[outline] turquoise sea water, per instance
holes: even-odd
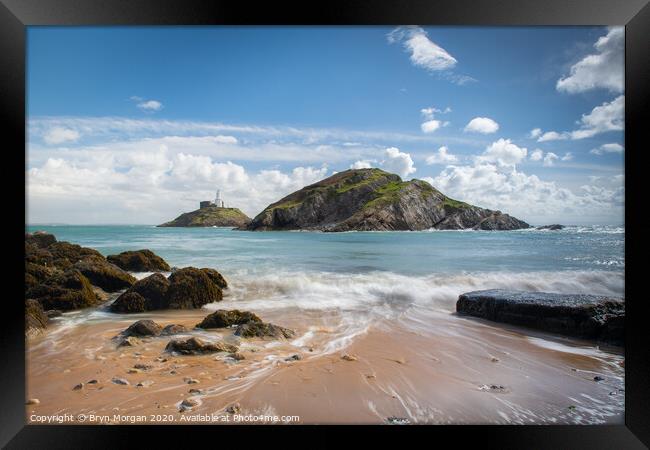
[[[130,249],[149,248],[176,266],[196,265],[220,268],[226,272],[243,270],[254,272],[285,270],[315,272],[349,273],[388,272],[414,276],[468,272],[603,271],[622,272],[624,268],[624,229],[619,227],[571,227],[561,231],[547,231],[527,230],[502,232],[476,231],[384,232],[327,233],[309,232],[249,232],[232,230],[225,228],[158,228],[151,226],[29,226],[28,231],[43,230],[56,234],[57,238],[97,249],[105,255]]]
[[[624,296],[624,229],[620,227],[569,227],[561,231],[528,230],[500,232],[480,231],[369,232],[332,233],[308,232],[250,232],[219,228],[159,228],[152,226],[61,226],[30,226],[27,231],[44,230],[52,233],[59,239],[94,248],[106,255],[128,250],[147,248],[160,255],[173,266],[213,267],[222,272],[234,288],[230,293],[232,300],[259,301],[258,307],[297,306],[312,309],[332,307],[342,308],[386,302],[393,303],[395,298],[452,309],[458,295],[466,291],[487,288],[520,289],[572,293],[577,292]]]

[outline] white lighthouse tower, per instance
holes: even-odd
[[[224,202],[221,196],[220,191],[221,190],[217,190],[216,195],[215,202],[214,202],[217,207],[225,207],[224,204]]]

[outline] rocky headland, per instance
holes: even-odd
[[[182,214],[175,219],[170,221],[157,226],[159,227],[245,227],[252,220],[237,208],[229,208],[213,206],[207,206],[194,211]]]
[[[475,206],[449,198],[425,181],[417,180],[404,181],[397,175],[374,169],[346,170],[297,191],[270,205],[248,224],[239,229],[262,231],[271,230],[313,230],[334,232],[353,231],[411,231],[431,229],[451,230],[462,229],[491,230],[508,230],[529,228],[528,224],[507,214]]]

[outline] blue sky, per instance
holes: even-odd
[[[596,27],[369,27],[108,27],[86,28],[29,27],[28,32],[28,217],[30,222],[103,223],[158,223],[189,209],[219,187],[231,203],[253,216],[271,202],[306,184],[350,167],[382,167],[404,177],[425,179],[452,197],[514,214],[533,223],[623,223],[623,28]]]

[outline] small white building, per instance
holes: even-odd
[[[200,203],[200,207],[201,209],[209,207],[218,207],[225,208],[225,203],[222,197],[221,196],[220,190],[217,190],[216,195],[214,201],[201,201]]]
[[[220,191],[221,190],[217,190],[216,195],[216,197],[214,203],[217,207],[225,207],[225,204],[221,196]]]

